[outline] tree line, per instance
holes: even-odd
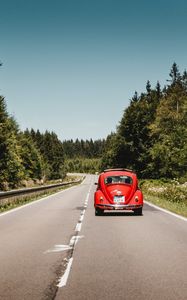
[[[159,177],[175,178],[186,177],[187,171],[187,72],[185,71],[181,74],[176,63],[174,63],[169,74],[170,78],[167,82],[168,83],[162,90],[159,81],[153,89],[149,81],[147,81],[146,88],[146,92],[139,94],[135,92],[119,123],[116,131],[108,135],[106,139],[91,140],[66,140],[62,142],[54,132],[47,131],[44,133],[34,129],[21,131],[16,121],[7,111],[6,103],[4,97],[0,96],[0,189],[4,190],[21,186],[30,180],[36,182],[42,182],[55,179],[63,178],[67,172],[81,172],[92,173],[100,171],[105,168],[120,167],[130,168],[136,171],[141,178],[161,178]]]
[[[71,140],[65,140],[63,143],[64,150],[65,156],[65,170],[68,172],[94,173],[99,171],[100,169],[100,165],[105,145],[105,141],[104,139],[100,139],[93,141],[92,139],[88,140],[82,140],[76,139],[74,142],[71,138]]]
[[[76,139],[74,142],[71,138],[70,140],[67,140],[63,141],[63,145],[64,151],[66,158],[75,158],[79,157],[84,158],[101,158],[103,154],[105,143],[105,139],[100,139],[93,141],[92,139],[88,140],[82,140]]]
[[[76,139],[75,141],[71,140],[65,140],[63,143],[54,132],[47,131],[43,134],[38,130],[33,129],[29,130],[21,131],[17,122],[7,111],[6,101],[4,97],[0,95],[0,190],[6,190],[30,184],[39,183],[43,183],[48,180],[62,179],[68,172],[83,172],[92,173],[98,171],[100,159],[102,155],[104,146],[104,140],[93,141],[92,139],[84,141]]]
[[[185,71],[181,74],[176,63],[173,63],[169,76],[168,85],[162,89],[158,81],[155,88],[151,87],[150,81],[147,81],[146,88],[146,92],[139,95],[136,91],[130,102],[129,106],[124,111],[124,113],[115,133],[112,133],[107,137],[102,160],[102,168],[115,167],[124,167],[134,169],[141,178],[178,178],[187,176],[187,72]]]
[[[21,186],[25,184],[29,181],[40,181],[42,182],[49,179],[57,179],[64,176],[64,152],[62,143],[54,132],[46,132],[42,134],[39,131],[29,130],[22,132],[14,118],[8,114],[6,104],[4,97],[0,96],[0,189],[4,190]]]

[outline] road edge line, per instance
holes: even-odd
[[[164,212],[177,218],[187,222],[187,218],[172,212],[166,209],[160,207],[154,204],[153,204],[146,200],[144,200],[144,203],[154,208],[156,208],[156,209]]]
[[[33,201],[26,204],[24,204],[20,206],[9,210],[5,212],[0,213],[0,217],[4,216],[8,214],[12,213],[27,207],[38,203],[43,201],[58,194],[65,192],[78,186],[76,185],[63,190],[47,196],[41,198],[36,200],[33,200]]]

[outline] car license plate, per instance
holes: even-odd
[[[125,196],[114,196],[114,203],[124,203],[125,201]]]

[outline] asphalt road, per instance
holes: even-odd
[[[94,183],[97,177],[89,175],[82,184],[49,197],[5,214],[0,214],[0,300],[53,300],[67,299],[72,300],[118,299],[129,300],[133,299],[150,300],[187,300],[187,222],[145,204],[143,216],[135,216],[131,213],[107,213],[103,216],[94,217],[93,196],[95,188]]]

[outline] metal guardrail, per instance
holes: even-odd
[[[0,192],[0,203],[1,205],[1,200],[7,199],[12,197],[23,196],[25,195],[47,190],[54,189],[52,188],[57,188],[63,186],[79,183],[83,180],[81,179],[79,179],[79,180],[54,184],[42,186],[30,188],[26,188],[17,190],[13,190],[4,192]]]

